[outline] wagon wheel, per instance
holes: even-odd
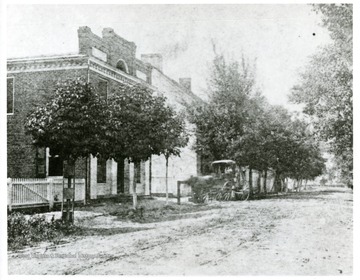
[[[206,194],[205,192],[202,196],[203,203],[208,203],[210,200],[210,196],[209,198],[210,194],[208,192]]]
[[[199,202],[203,203],[207,203],[210,199],[210,197],[209,190],[204,190],[203,188],[199,194]]]
[[[237,195],[239,200],[245,201],[249,198],[250,194],[249,186],[247,182],[245,182],[245,184],[243,186],[242,190]]]
[[[231,190],[230,192],[226,191],[228,192],[224,192],[223,195],[223,200],[225,201],[229,201],[231,198]]]
[[[216,193],[215,198],[215,199],[219,201],[223,200],[223,194],[222,190],[220,190]]]
[[[221,193],[221,200],[227,201],[231,199],[232,197],[232,193],[234,186],[232,181],[227,181],[223,186],[220,193]]]
[[[209,201],[209,194],[208,193],[204,193],[201,198],[202,202],[204,203],[208,203]]]
[[[237,195],[239,200],[244,201],[245,201],[249,198],[250,194],[249,190],[243,190],[242,192]]]

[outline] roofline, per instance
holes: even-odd
[[[175,85],[176,86],[180,88],[184,92],[194,99],[198,99],[198,101],[200,101],[204,102],[204,100],[190,90],[190,91],[184,88],[176,81],[170,77],[163,73],[163,71],[162,71],[156,67],[152,65],[150,66],[154,69],[155,69],[169,81]]]
[[[87,57],[87,55],[76,53],[69,53],[67,54],[59,54],[49,55],[26,57],[9,58],[8,57],[7,62],[30,62],[40,60],[53,60],[71,58],[82,58]]]
[[[89,64],[91,62],[122,76],[126,79],[136,84],[142,84],[154,91],[158,89],[145,81],[137,77],[135,77],[124,72],[120,71],[114,67],[94,57],[82,54],[65,54],[63,55],[42,56],[36,57],[16,58],[12,59],[8,59],[8,66],[13,65],[20,64],[27,64],[48,62],[52,62],[68,60],[75,59],[83,59],[88,61],[88,63],[86,66],[79,66],[75,69],[87,69],[97,72],[101,75],[103,75],[115,80],[120,81],[114,77],[112,77],[103,72],[99,72]],[[57,69],[47,69],[47,71],[60,70],[66,70],[69,68],[62,68]],[[21,70],[18,72],[28,72],[25,70]],[[74,67],[71,68],[74,69]]]

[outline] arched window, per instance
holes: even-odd
[[[119,59],[116,65],[116,68],[126,73],[128,73],[128,69],[127,65],[124,60],[120,59],[120,61]]]

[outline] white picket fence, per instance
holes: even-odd
[[[51,209],[54,203],[62,201],[63,193],[63,177],[49,177],[47,178],[8,178],[7,182],[8,196],[8,205],[10,210],[14,207],[37,205],[44,205],[48,204]],[[75,201],[85,201],[85,179],[75,179]],[[67,179],[64,179],[65,188],[67,186]]]

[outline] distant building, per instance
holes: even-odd
[[[51,176],[62,176],[62,160],[48,148],[34,148],[31,137],[25,134],[24,123],[27,115],[38,106],[51,99],[57,82],[77,77],[81,77],[87,79],[105,99],[119,84],[142,84],[167,97],[169,103],[177,110],[185,108],[186,104],[195,101],[202,102],[199,98],[191,92],[191,82],[189,78],[181,79],[179,84],[162,73],[162,57],[158,54],[152,54],[142,55],[140,60],[136,58],[136,45],[120,37],[110,28],[103,29],[101,38],[93,33],[89,27],[78,28],[79,54],[11,59],[7,60],[7,173],[9,178],[43,178]],[[102,160],[93,156],[87,163],[84,158],[77,161],[76,178],[87,178],[91,198],[129,192],[130,186],[133,182],[134,167],[138,169],[137,188],[137,193],[147,195],[151,193],[165,193],[165,158],[157,156],[148,161],[135,166],[126,161],[118,163],[113,160]],[[170,192],[174,192],[176,188],[176,182],[197,174],[197,154],[188,147],[184,148],[180,158],[171,158],[169,162],[169,184]],[[191,137],[192,143],[195,137]]]

